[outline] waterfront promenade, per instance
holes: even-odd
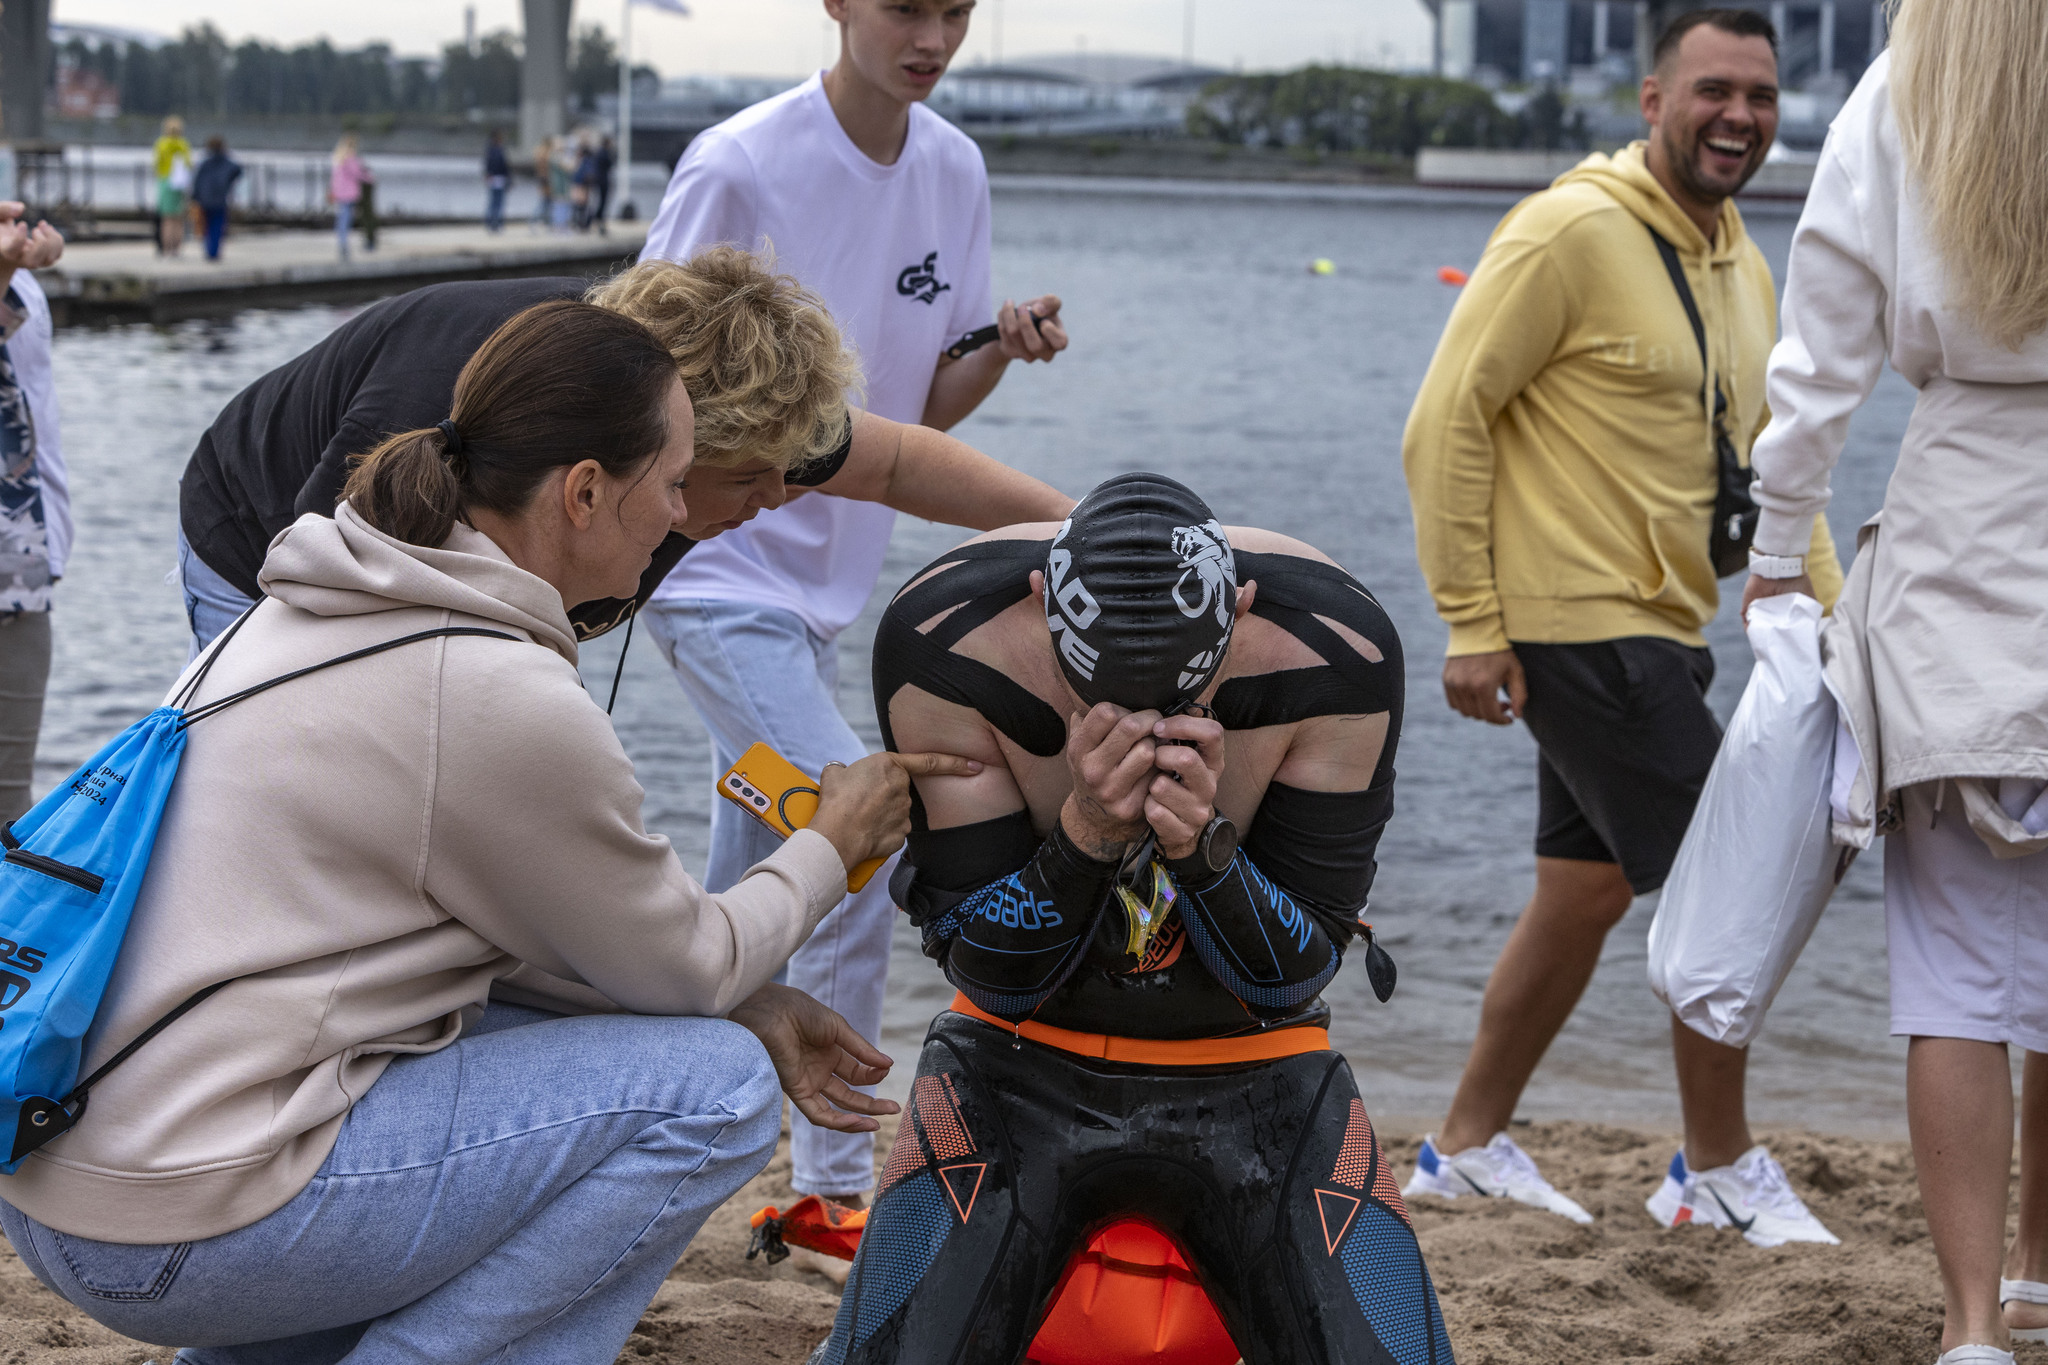
[[[38,273],[59,326],[109,320],[162,322],[256,306],[376,298],[437,281],[555,274],[598,275],[634,259],[644,239],[645,223],[614,223],[608,235],[536,233],[517,223],[494,235],[480,225],[392,227],[380,231],[377,250],[364,252],[358,235],[349,261],[340,260],[332,232],[249,233],[229,237],[219,262],[209,262],[194,242],[177,257],[160,257],[148,241],[91,243],[70,246],[57,266]]]

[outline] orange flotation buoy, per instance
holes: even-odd
[[[868,1216],[868,1209],[850,1209],[815,1195],[805,1195],[785,1213],[771,1205],[756,1212],[749,1221],[753,1230],[746,1256],[749,1261],[764,1253],[771,1265],[788,1257],[790,1245],[846,1260],[853,1259]]]
[[[1074,1257],[1040,1329],[1026,1354],[1027,1365],[1233,1365],[1241,1356],[1197,1278],[1173,1240],[1150,1223],[1126,1218],[1104,1228]]]
[[[1139,1219],[1123,1219],[1102,1228],[1070,1262],[1054,1300],[1025,1357],[1027,1365],[1232,1365],[1242,1357],[1176,1242],[1152,1225]],[[765,1253],[771,1265],[786,1258],[792,1245],[843,1259],[853,1259],[869,1212],[851,1209],[809,1194],[784,1212],[771,1205],[753,1214],[748,1260]]]
[[[1460,288],[1469,282],[1469,273],[1453,266],[1442,266],[1437,273],[1437,278],[1444,284]]]

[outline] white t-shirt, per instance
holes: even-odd
[[[992,322],[989,200],[985,165],[973,140],[921,105],[912,105],[907,141],[895,165],[874,163],[848,139],[815,75],[802,86],[751,107],[698,136],[678,163],[641,255],[684,261],[701,247],[725,243],[764,253],[823,300],[862,362],[864,390],[848,396],[873,413],[901,422],[920,422],[941,351],[965,334]],[[825,639],[833,638],[859,615],[879,575],[896,513],[883,505],[814,493],[691,550],[654,597],[743,601],[786,609]]]

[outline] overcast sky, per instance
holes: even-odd
[[[1428,61],[1430,27],[1420,0],[1194,0],[1196,59],[1221,66],[1282,67],[1330,59],[1394,66],[1422,65]],[[290,45],[324,36],[344,47],[383,39],[405,54],[427,54],[462,35],[465,4],[458,0],[125,0],[54,0],[58,21],[108,24],[172,34],[191,24],[209,20],[233,41],[252,36]],[[642,6],[635,11],[635,54],[667,73],[788,74],[809,70],[837,46],[818,0],[687,0],[695,15],[685,21]],[[998,27],[1005,56],[1088,50],[1179,55],[1188,0],[981,0],[961,60],[991,56]],[[520,0],[474,0],[479,31],[519,27]],[[596,22],[617,33],[621,0],[578,0],[575,23]]]

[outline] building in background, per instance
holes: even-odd
[[[1490,84],[1554,84],[1583,92],[1636,81],[1655,32],[1670,15],[1694,5],[1630,0],[1422,0],[1436,18],[1436,70],[1444,76]],[[1781,34],[1781,71],[1786,88],[1822,96],[1843,96],[1884,44],[1883,5],[1880,0],[1722,0],[1737,7],[1769,14]]]

